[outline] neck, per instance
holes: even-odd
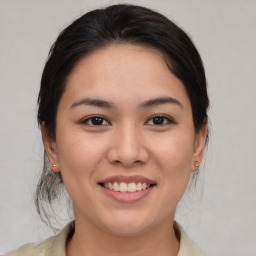
[[[120,256],[118,255],[127,256],[148,256],[152,255],[157,256],[177,256],[179,249],[179,242],[175,234],[173,227],[173,221],[166,223],[162,223],[152,230],[142,232],[138,234],[128,235],[112,234],[96,227],[92,228],[92,224],[75,220],[75,232],[71,239],[67,242],[66,251],[67,256]]]

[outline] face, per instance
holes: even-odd
[[[56,172],[61,172],[65,186],[73,202],[76,221],[87,223],[92,227],[118,234],[130,234],[148,231],[171,222],[174,217],[176,206],[185,191],[191,172],[196,170],[195,162],[201,162],[206,132],[205,126],[196,135],[194,129],[190,102],[182,82],[171,73],[161,55],[158,51],[144,47],[126,44],[127,45],[112,45],[98,50],[82,59],[75,67],[69,76],[66,89],[59,103],[56,124],[56,140],[52,141],[46,136],[43,128],[43,139],[51,164],[57,165],[51,169]]]

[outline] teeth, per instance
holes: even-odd
[[[110,183],[106,183],[108,184],[108,188],[112,190],[113,190],[113,186],[112,183],[108,182]]]
[[[128,192],[135,192],[136,190],[136,185],[133,181],[132,183],[129,183],[128,186]]]
[[[121,182],[119,188],[120,186],[120,192],[127,192],[127,184],[123,182]]]
[[[137,190],[140,191],[142,190],[142,183],[140,181],[137,185]]]
[[[130,192],[130,193],[138,191],[144,190],[150,187],[150,184],[138,182],[138,183],[133,182],[129,183],[128,184],[124,182],[120,182],[120,184],[116,182],[110,183],[112,182],[108,182],[103,184],[104,187],[109,189],[111,190],[123,192]]]
[[[115,191],[119,191],[120,190],[119,185],[117,182],[114,182],[113,185],[113,190]]]

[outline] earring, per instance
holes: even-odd
[[[194,164],[195,167],[198,168],[200,166],[198,161],[195,161]]]
[[[55,174],[57,174],[51,169],[53,168],[49,168],[50,173]],[[56,164],[54,164],[50,165],[54,168],[56,167]]]

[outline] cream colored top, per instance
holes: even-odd
[[[9,252],[2,256],[64,256],[66,255],[65,251],[65,247],[66,241],[69,235],[73,230],[74,226],[74,222],[71,222],[57,235],[49,238],[43,242],[37,245],[32,243],[24,245],[17,250]],[[176,232],[180,238],[180,248],[179,252],[177,256],[205,256],[191,240],[187,236],[184,231],[176,221],[174,226]]]

